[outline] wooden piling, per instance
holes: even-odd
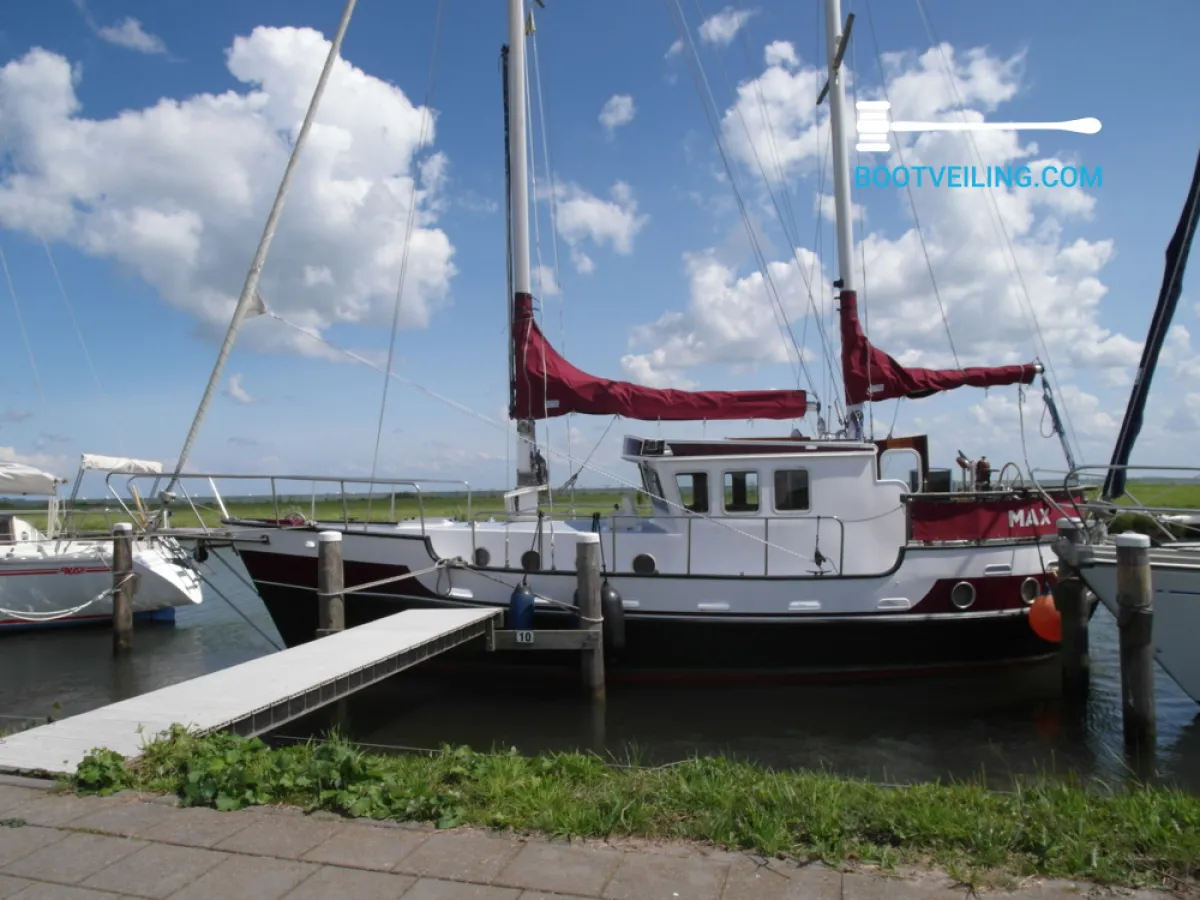
[[[582,650],[582,673],[584,687],[588,697],[595,702],[603,702],[606,696],[600,566],[600,535],[593,532],[579,534],[576,557],[578,609],[582,629],[595,632],[597,640]]]
[[[133,527],[131,523],[115,523],[112,528],[113,538],[112,572],[113,576],[112,599],[113,655],[120,656],[133,651],[133,600],[134,596]]]
[[[1117,593],[1122,699],[1123,728],[1126,748],[1138,750],[1153,749],[1156,737],[1156,709],[1154,685],[1153,594],[1149,554],[1150,540],[1148,536],[1136,533],[1125,533],[1114,537],[1117,553]]]
[[[318,592],[319,618],[317,636],[321,637],[344,630],[344,575],[341,532],[327,531],[318,534]]]
[[[1064,517],[1057,520],[1058,541],[1055,548],[1059,558],[1058,578],[1052,589],[1055,605],[1060,615],[1061,627],[1060,657],[1062,690],[1064,697],[1074,700],[1084,699],[1088,696],[1090,677],[1089,635],[1089,613],[1086,587],[1074,562],[1077,558],[1077,548],[1084,542],[1083,528],[1081,519]]]

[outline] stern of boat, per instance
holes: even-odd
[[[163,608],[184,606],[202,603],[203,581],[181,544],[173,538],[157,536],[137,541],[134,548],[134,567],[139,579],[134,598],[134,611],[139,612]]]

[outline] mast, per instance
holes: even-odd
[[[850,21],[843,32],[840,0],[825,0],[825,9],[828,62],[828,81],[826,86],[829,96],[835,208],[835,223],[838,258],[838,280],[834,283],[841,293],[853,293],[855,289],[853,258],[853,228],[848,147],[844,116],[846,103],[844,83],[841,77],[841,68],[850,29]],[[853,403],[847,398],[847,416],[851,437],[860,441],[863,436],[863,414],[861,402]]]
[[[1200,155],[1198,155],[1192,181],[1177,228],[1167,248],[1165,271],[1156,308],[1150,326],[1124,418],[1114,449],[1100,499],[1107,501],[1115,500],[1125,494],[1128,461],[1142,426],[1144,409],[1159,357],[1182,291],[1183,276],[1200,213]]]
[[[257,288],[296,167],[312,126],[318,106],[337,58],[357,0],[347,0],[343,13],[286,167],[266,223],[214,367],[179,456],[171,479],[166,488],[168,492],[173,489],[187,460],[241,325],[247,317],[264,313],[265,307]]]
[[[509,184],[511,235],[511,262],[512,276],[511,321],[520,318],[518,313],[532,306],[530,259],[530,240],[528,180],[525,0],[508,0],[508,50],[506,64],[507,71]],[[517,488],[540,485],[544,480],[535,468],[535,424],[532,418],[521,418],[517,424]],[[516,513],[536,508],[537,497],[516,497]]]

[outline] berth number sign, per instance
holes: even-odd
[[[515,640],[517,644],[526,645],[532,645],[534,642],[534,631],[530,630],[517,630],[515,633]]]

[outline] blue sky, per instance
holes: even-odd
[[[0,282],[0,452],[71,475],[81,451],[173,460],[181,447],[286,159],[286,133],[297,126],[326,50],[318,35],[332,35],[340,1],[43,0],[4,17],[0,48],[0,239],[40,378],[40,394],[7,286]],[[1103,168],[1103,186],[1088,190],[1014,191],[998,200],[1084,459],[1107,461],[1197,152],[1198,123],[1185,94],[1200,72],[1184,38],[1200,25],[1200,7],[1186,0],[1139,5],[1140,18],[1076,0],[982,6],[942,0],[843,3],[857,18],[851,54],[852,96],[879,99],[884,83],[898,116],[957,116],[957,103],[990,120],[1101,118],[1101,134],[1001,133],[976,143],[990,163],[1057,161]],[[386,353],[411,189],[408,174],[419,170],[421,193],[397,344],[398,372],[492,419],[502,420],[507,395],[502,142],[498,51],[506,36],[503,4],[445,0],[433,87],[433,141],[420,145],[438,4],[360,1],[343,48],[343,60],[317,121],[329,126],[304,160],[263,280],[266,303],[293,322],[376,360]],[[667,4],[549,2],[536,12],[541,89],[557,196],[559,293],[543,290],[544,330],[575,364],[598,375],[710,389],[797,386],[688,65],[688,52],[668,52],[679,35]],[[768,261],[788,260],[789,236],[833,278],[833,225],[817,213],[816,193],[829,193],[825,109],[814,113],[815,66],[825,57],[819,0],[721,5],[705,1],[681,7],[715,99],[717,120]],[[266,318],[245,328],[190,462],[199,469],[363,474],[371,468],[383,378]],[[1036,345],[983,192],[922,189],[913,195],[961,364],[1030,360]],[[872,339],[906,363],[954,364],[906,196],[894,190],[862,189],[853,198],[863,210]],[[394,382],[382,433],[380,472],[504,487],[512,480],[503,432]],[[948,464],[956,451],[1022,460],[1015,387],[877,405],[876,432],[928,430],[937,464]],[[1187,464],[1172,450],[1200,430],[1195,292],[1186,289],[1135,462]],[[621,434],[779,434],[793,423],[668,424],[616,422],[591,462],[630,478],[617,456]],[[816,394],[833,397],[795,265],[774,272],[797,337],[805,335]],[[785,175],[795,228],[781,226],[750,151],[770,127]],[[586,457],[609,422],[576,417],[550,425],[551,450]],[[971,161],[960,136],[905,137],[906,162],[938,165]],[[1031,393],[1022,412],[1033,464],[1061,466],[1057,445],[1038,436],[1041,401]],[[538,206],[541,264],[555,268],[549,197]],[[49,247],[103,389],[95,383],[42,243]],[[550,194],[538,116],[533,157],[540,194]],[[567,479],[569,461],[552,457],[553,483]],[[1157,48],[1152,81],[1144,72],[1145,48]],[[816,292],[827,325],[829,288]],[[922,9],[944,49],[934,51]]]

